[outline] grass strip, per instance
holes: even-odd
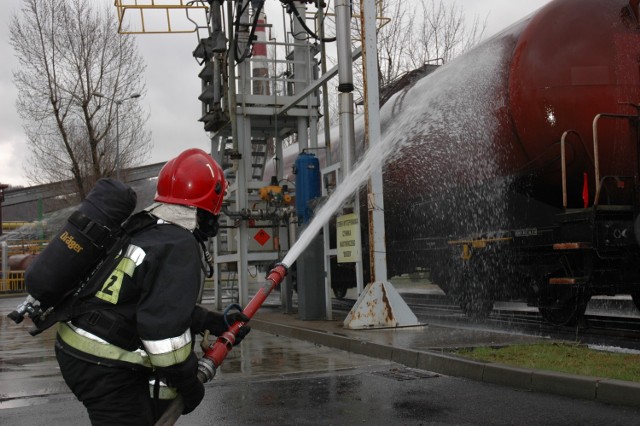
[[[555,371],[587,376],[616,379],[636,382],[640,382],[640,354],[633,354],[618,352],[610,352],[592,349],[584,345],[558,342],[523,345],[517,345],[502,347],[481,347],[462,350],[455,352],[459,355],[476,360],[494,362],[512,366],[535,369]]]

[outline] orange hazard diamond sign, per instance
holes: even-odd
[[[270,236],[264,229],[260,229],[253,238],[262,246],[263,246],[268,242],[271,237]]]

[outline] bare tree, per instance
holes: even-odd
[[[13,16],[10,25],[10,41],[21,66],[14,72],[14,80],[19,92],[17,109],[23,121],[32,154],[31,162],[25,169],[34,183],[47,183],[72,179],[82,199],[98,178],[115,175],[117,166],[122,169],[139,164],[148,156],[151,147],[150,134],[143,129],[148,117],[136,101],[124,101],[136,94],[142,94],[145,88],[142,79],[145,66],[132,37],[118,34],[116,17],[108,8],[94,9],[95,3],[82,0],[25,0],[21,12]]]
[[[378,15],[381,19],[377,36],[379,86],[383,87],[404,72],[417,67],[412,66],[413,58],[412,34],[416,26],[416,17],[413,11],[414,4],[412,8],[408,7],[407,2],[394,0],[387,0],[379,3]],[[358,25],[361,20],[357,20]]]
[[[436,61],[447,62],[477,44],[482,37],[486,28],[486,16],[481,25],[479,17],[475,16],[469,27],[465,19],[463,10],[454,3],[444,4],[443,0],[421,0],[421,25],[414,27],[409,42],[413,47],[413,53],[410,57],[411,66],[416,69],[429,61]]]
[[[418,0],[410,2],[399,0],[380,0],[377,4],[379,21],[377,37],[378,45],[378,70],[380,87],[386,86],[404,74],[428,63],[445,63],[477,44],[484,34],[486,27],[486,17],[483,22],[477,17],[469,24],[462,9],[454,2],[443,2],[443,0]],[[354,64],[354,81],[356,92],[362,94],[362,63],[359,61]],[[359,20],[352,20],[353,37],[354,43],[359,44],[360,34]],[[354,13],[360,13],[357,9]]]

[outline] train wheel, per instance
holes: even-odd
[[[339,287],[337,288],[333,288],[333,292],[335,297],[340,300],[341,300],[346,296],[347,290],[345,287]]]
[[[459,303],[465,315],[471,318],[476,319],[483,319],[488,317],[492,311],[493,307],[493,301],[486,299],[482,297],[469,297]]]
[[[474,319],[480,319],[487,318],[490,314],[493,308],[493,300],[490,296],[491,281],[487,279],[488,275],[479,262],[473,262],[463,267],[459,272],[459,279],[456,284],[457,286],[455,298],[465,315]]]
[[[545,320],[552,324],[562,326],[571,326],[577,324],[582,318],[585,312],[590,296],[584,294],[580,289],[573,287],[557,287],[559,288],[549,289],[545,298],[540,300],[538,308],[540,313]]]
[[[640,310],[640,290],[637,290],[631,294],[633,302],[638,310]]]
[[[411,282],[416,283],[421,282],[427,279],[427,274],[425,271],[417,270],[412,272],[411,271],[408,275]]]
[[[440,288],[445,294],[449,295],[449,293],[451,286],[452,274],[451,276],[452,267],[450,262],[443,261],[434,263],[430,270],[430,281],[434,284],[440,287]]]

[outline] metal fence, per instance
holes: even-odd
[[[0,294],[14,294],[26,293],[25,283],[24,280],[26,263],[21,259],[15,259],[15,257],[24,257],[22,255],[35,255],[41,252],[48,243],[48,240],[37,240],[19,239],[4,241],[0,245],[0,257],[2,260],[0,264]]]
[[[26,293],[24,277],[26,271],[9,271],[0,277],[0,293],[4,294],[13,293]]]
[[[14,240],[7,240],[8,248],[8,256],[12,256],[22,254],[37,254],[41,252],[46,246],[49,242],[49,240],[43,240],[18,239]]]

